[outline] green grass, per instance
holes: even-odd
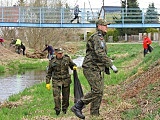
[[[0,65],[0,73],[4,73],[5,71],[5,67]]]
[[[143,51],[142,44],[108,44],[108,56],[114,60],[114,62],[113,60],[114,65],[118,67],[119,72],[116,75],[111,69],[111,74],[109,75],[105,75],[104,80],[104,82],[106,86],[113,85],[117,85],[121,83],[127,79],[128,77],[137,73],[138,69],[141,68],[146,71],[150,65],[151,65],[160,58],[159,54],[160,54],[158,43],[153,43],[153,45],[154,49],[152,53],[146,55],[146,57],[143,57]],[[47,116],[50,118],[60,118],[65,115],[61,114],[57,117],[53,109],[54,107],[53,97],[52,94],[52,90],[48,91],[45,87],[45,82],[40,83],[29,88],[27,88],[22,92],[18,94],[10,96],[9,99],[10,102],[22,101],[22,105],[18,105],[15,107],[10,108],[6,107],[0,108],[0,120],[19,120],[23,118],[30,119],[34,119],[38,116]],[[49,62],[40,62],[36,60],[34,60],[28,59],[26,63],[18,63],[18,61],[10,63],[11,64],[9,66],[13,69],[27,69],[31,68],[33,69],[36,67],[40,67],[45,68],[48,63]],[[121,113],[121,117],[126,120],[130,120],[138,118],[138,115],[142,112],[140,108],[136,107],[137,108],[127,110]],[[81,68],[78,68],[78,76],[83,88],[84,93],[89,92],[90,88]],[[107,102],[108,100],[108,105],[113,106],[115,106],[113,101],[120,102],[122,98],[118,98],[115,96],[111,96],[113,97],[108,97],[104,98]],[[69,109],[74,104],[73,101],[73,78],[72,80],[71,87],[70,104]],[[83,48],[83,49],[79,51],[83,53],[80,54],[83,56],[85,55],[85,46],[84,48],[85,43],[83,41],[81,48]],[[156,113],[153,115],[149,114],[149,115],[145,117],[145,120],[151,120],[155,117]],[[72,112],[68,110],[68,112],[65,116],[74,116]],[[160,98],[158,96],[157,98],[152,101],[156,102],[159,102]],[[155,87],[151,85],[148,89],[151,91],[151,90]],[[133,100],[134,104],[136,104],[136,100]],[[156,112],[160,113],[160,109]],[[146,98],[149,99],[149,97]],[[75,55],[70,55],[73,56]]]
[[[0,73],[5,72],[10,74],[14,74],[18,72],[22,72],[27,70],[28,69],[41,69],[45,70],[47,65],[48,65],[48,61],[43,61],[39,59],[23,58],[25,59],[10,61],[7,65],[3,66],[0,66]]]
[[[141,109],[139,108],[135,108],[137,109],[133,109],[125,110],[127,111],[123,112],[122,117],[122,119],[128,120],[132,120],[137,119],[139,114],[141,113]]]

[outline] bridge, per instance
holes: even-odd
[[[73,13],[73,9],[69,8],[63,8],[43,7],[20,7],[15,6],[11,7],[0,7],[0,27],[25,27],[56,28],[94,28],[96,27],[95,22],[99,17],[105,19],[111,24],[107,26],[110,28],[148,28],[150,27],[155,28],[159,28],[160,26],[160,9],[155,8],[155,14],[148,15],[145,8],[141,9],[137,8],[128,8],[127,11],[123,8],[109,9],[105,11],[104,5],[102,8],[91,8],[93,9],[87,8],[80,8],[81,11],[79,15],[80,21],[80,23],[76,23],[76,19],[73,23],[70,23],[70,20],[73,19],[74,15]]]

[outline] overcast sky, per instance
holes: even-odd
[[[100,8],[103,4],[102,2],[103,0],[65,0],[63,1],[68,1],[67,4],[68,2],[70,6],[73,7],[77,4],[82,8],[84,8],[84,3],[86,8],[90,8],[90,6],[93,8]],[[142,8],[148,8],[149,3],[155,2],[153,3],[155,3],[155,7],[160,9],[160,2],[159,2],[160,0],[137,0],[139,4],[139,7]],[[107,6],[118,6],[122,5],[120,3],[121,0],[104,0],[104,1],[104,5]],[[13,5],[19,0],[0,0],[2,5],[4,3],[2,2],[7,2],[7,1],[12,5]],[[50,1],[57,1],[55,0],[47,0]],[[25,0],[29,2],[30,1],[32,0]]]
[[[77,3],[78,4],[83,7],[82,8],[84,7],[84,2],[85,4],[86,8],[87,6],[90,7],[89,2],[90,1],[91,7],[94,8],[98,8],[102,6],[103,5],[103,1],[102,3],[103,0],[68,0],[71,5],[73,5],[70,3],[74,3],[73,6]],[[155,2],[153,3],[155,3],[155,7],[158,8],[160,8],[160,0],[137,0],[139,4],[139,7],[144,8],[148,8],[149,3]],[[122,0],[104,0],[104,4],[106,6],[120,6],[121,5],[120,1]]]

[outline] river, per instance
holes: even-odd
[[[8,99],[10,95],[16,94],[22,91],[26,88],[30,87],[36,84],[40,83],[40,82],[45,80],[46,72],[47,71],[41,70],[30,70],[28,71],[27,69],[27,71],[20,73],[14,74],[16,75],[11,75],[5,76],[5,74],[1,75],[0,78],[0,102],[3,102]],[[79,68],[80,66],[81,68],[82,64],[84,57],[79,56],[78,58],[72,61],[76,63]]]
[[[22,91],[26,88],[33,86],[35,84],[39,83],[45,79],[46,71],[38,70],[30,70],[32,71],[28,71],[14,75],[4,76],[0,76],[0,102],[2,102],[8,99],[10,95],[16,94]]]

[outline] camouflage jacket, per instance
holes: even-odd
[[[88,41],[87,40],[86,49],[86,55],[83,62],[82,67],[85,68],[99,69],[100,71],[104,71],[105,67],[111,67],[113,65],[111,61],[108,57],[107,54],[107,50],[106,43],[104,39],[104,37],[101,32],[102,31],[97,31],[95,34],[91,35]]]
[[[64,55],[62,59],[57,59],[56,57],[52,58],[52,59],[49,63],[48,71],[46,77],[46,84],[50,83],[51,78],[56,80],[58,81],[63,80],[69,78],[70,78],[69,69],[70,66],[71,70],[73,70],[73,66],[76,66],[75,62],[74,64],[73,62],[68,55]]]

